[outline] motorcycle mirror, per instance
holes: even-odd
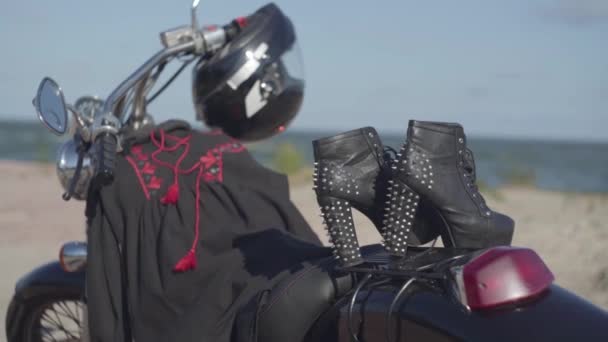
[[[200,0],[193,0],[191,12],[191,15],[192,27],[195,31],[199,29],[197,19],[196,13],[200,3]]]
[[[67,129],[67,110],[62,90],[59,86],[53,79],[46,77],[40,83],[34,103],[39,119],[49,130],[58,135],[63,135]]]
[[[195,32],[199,29],[198,25],[198,21],[196,18],[196,11],[198,8],[198,6],[201,2],[201,0],[193,0],[192,3],[192,13],[191,11],[192,17],[192,28],[194,31]]]

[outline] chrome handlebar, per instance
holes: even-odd
[[[198,30],[196,22],[193,18],[193,25],[180,27],[161,33],[160,37],[164,48],[155,54],[113,90],[104,103],[102,110],[96,113],[93,122],[87,130],[83,130],[83,137],[93,144],[99,153],[96,167],[95,178],[100,180],[93,183],[107,184],[112,179],[115,159],[109,154],[122,151],[122,146],[119,134],[125,121],[124,107],[127,103],[127,97],[132,96],[133,111],[132,112],[134,126],[139,121],[143,121],[145,116],[146,97],[151,88],[149,81],[153,84],[158,73],[152,77],[154,69],[166,63],[172,58],[189,55],[196,57],[212,53],[222,48],[239,31],[241,27],[237,19],[224,27],[210,27],[204,30]]]
[[[78,156],[78,162],[57,167],[68,172],[58,173],[67,192],[63,199],[68,200],[74,193],[80,199],[84,199],[92,186],[94,191],[99,187],[109,184],[114,176],[116,153],[122,150],[122,139],[123,125],[127,125],[130,131],[135,131],[149,124],[153,119],[146,113],[146,105],[162,92],[167,85],[171,83],[172,78],[149,99],[147,97],[167,63],[172,60],[187,56],[193,59],[204,56],[209,57],[218,51],[237,35],[247,23],[248,18],[238,18],[224,26],[213,26],[199,30],[195,12],[200,0],[194,0],[192,11],[192,25],[175,28],[161,33],[160,38],[163,48],[151,57],[113,90],[104,102],[98,99],[88,114],[80,113],[76,106],[65,106],[74,116],[77,131],[71,144],[65,145],[62,154],[68,157]],[[85,180],[80,179],[80,169],[86,165],[87,170]],[[186,62],[173,77],[177,76],[189,61]]]
[[[97,114],[91,130],[91,140],[94,141],[97,136],[104,132],[116,133],[122,127],[110,127],[113,125],[103,125],[101,124],[104,119],[110,122],[121,124],[119,123],[124,119],[121,110],[119,114],[116,110],[118,104],[127,94],[131,90],[139,83],[145,80],[153,69],[170,58],[183,53],[194,53],[196,44],[194,40],[171,47],[163,49],[153,56],[126,79],[111,93],[105,102],[102,111]],[[140,96],[146,95],[142,92],[138,92]],[[134,102],[141,101],[141,99],[134,99]]]
[[[124,112],[121,108],[125,97],[132,90],[137,88],[132,102],[138,107],[133,111],[138,115],[144,115],[142,107],[145,102],[145,96],[150,89],[146,86],[149,76],[156,67],[176,56],[187,55],[201,56],[218,50],[224,46],[230,38],[224,27],[211,27],[205,30],[199,30],[189,26],[183,26],[159,34],[164,48],[155,54],[112,91],[104,103],[103,110],[96,115],[108,121],[115,122],[111,117],[117,118],[119,122],[124,122]],[[90,138],[93,142],[100,133],[119,131],[121,127],[111,127],[99,124],[102,120],[97,118],[91,128]]]

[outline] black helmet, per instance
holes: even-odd
[[[241,140],[257,140],[266,138],[284,130],[299,111],[303,99],[304,81],[295,32],[291,22],[273,3],[263,7],[249,17],[241,32],[228,44],[208,59],[202,57],[193,69],[193,97],[198,120],[202,120],[209,126],[222,129],[226,134]]]

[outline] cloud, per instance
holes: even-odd
[[[560,22],[568,25],[580,27],[604,23],[608,23],[608,0],[551,0],[540,8],[540,13],[543,17],[556,22]]]

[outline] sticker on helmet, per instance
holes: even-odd
[[[246,96],[245,101],[245,106],[247,118],[249,118],[256,114],[259,110],[265,106],[267,102],[267,98],[262,95],[262,89],[260,80],[257,80],[251,88]]]
[[[260,60],[265,54],[268,49],[268,45],[263,41],[253,52],[250,50],[245,53],[248,59],[241,67],[227,82],[230,87],[235,90],[244,82],[251,77],[255,71],[259,68],[260,64]]]

